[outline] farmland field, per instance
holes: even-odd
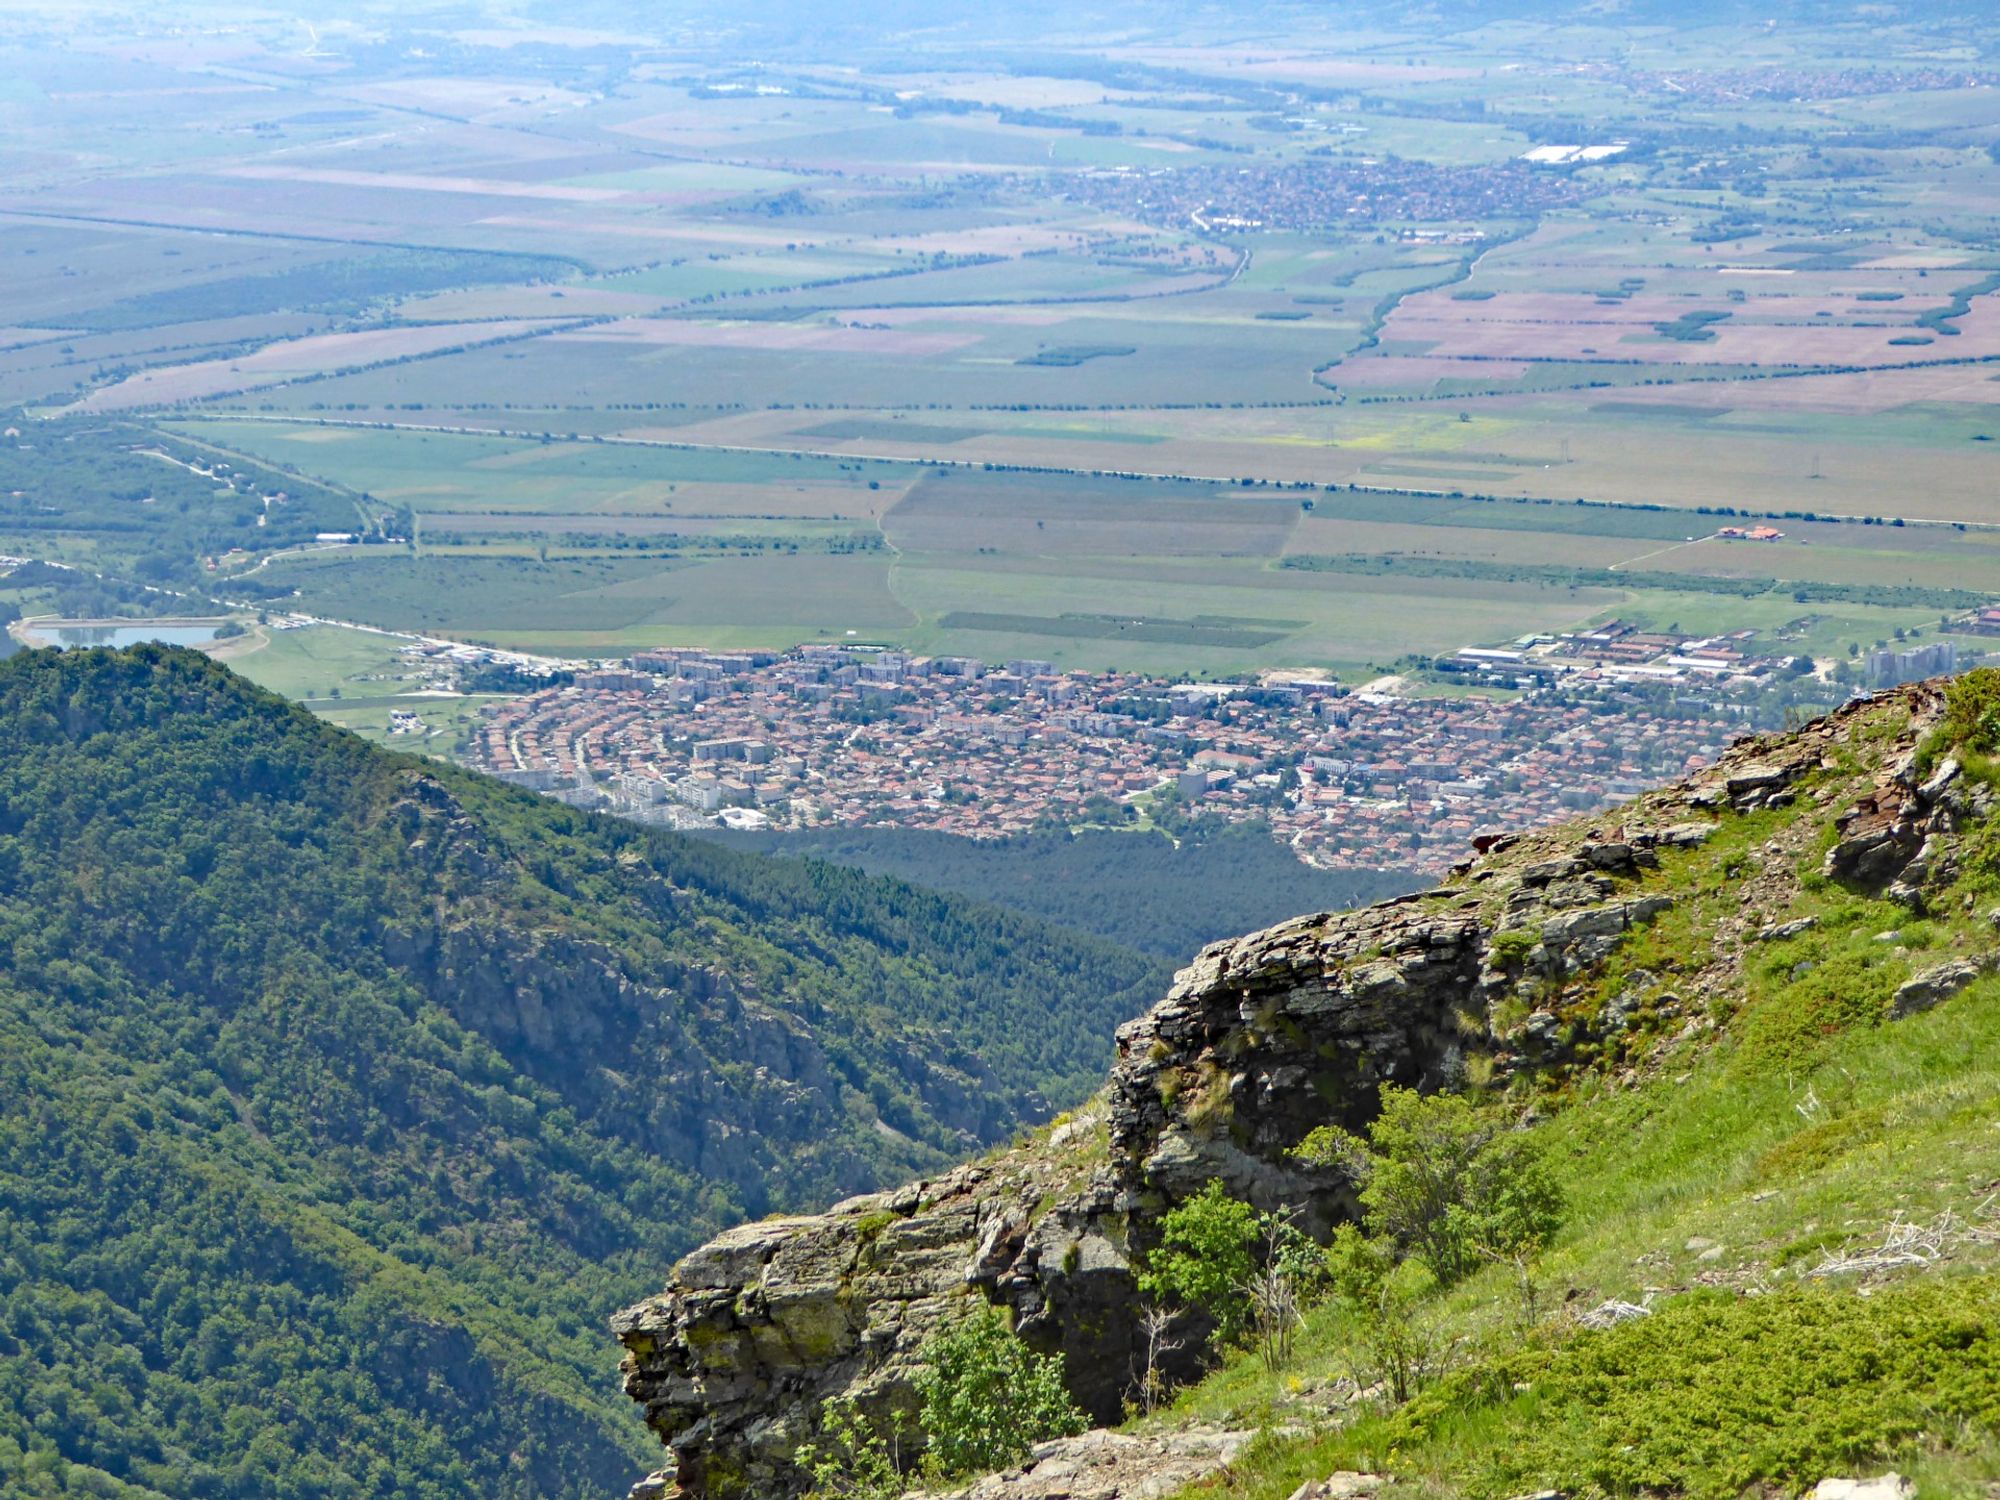
[[[1233,673],[1263,665],[1318,666],[1362,674],[1409,653],[1577,625],[1606,614],[1782,624],[1805,613],[1796,594],[1809,587],[1823,627],[1864,641],[1936,623],[1940,603],[1989,590],[2000,573],[2000,529],[1790,519],[1776,544],[1716,540],[1721,520],[1679,508],[1155,478],[612,441],[554,440],[241,418],[176,421],[175,430],[410,510],[415,554],[277,559],[255,575],[312,614],[565,656],[606,655],[655,644],[789,645],[801,640],[866,639],[979,657],[1028,654],[1079,666]],[[1471,453],[1465,470],[1504,478],[1514,467],[1493,453]],[[1573,573],[1550,575],[1551,547]]]
[[[400,549],[281,548],[254,521],[215,565],[252,603],[286,597],[324,617],[586,655],[649,644],[877,638],[932,649],[1224,672],[1284,664],[1360,670],[1410,654],[1664,606],[1749,619],[1811,603],[1863,645],[2000,587],[1993,442],[2000,439],[2000,167],[1986,79],[1918,16],[1871,33],[1860,72],[1851,27],[1806,23],[1738,58],[1709,31],[1661,32],[1655,58],[1622,61],[1594,22],[1439,29],[1414,50],[1392,28],[1316,20],[1276,47],[1178,30],[1005,57],[928,30],[893,49],[830,20],[825,55],[777,44],[755,70],[697,26],[678,49],[510,21],[438,34],[420,17],[383,22],[395,43],[298,56],[292,22],[255,17],[227,36],[98,25],[54,44],[27,19],[0,27],[18,86],[2,89],[0,398],[29,422],[114,416],[325,492]],[[137,559],[107,522],[34,521],[30,501],[7,534],[69,561]],[[1760,517],[1785,533],[1768,546],[1717,538],[1729,518]],[[1593,153],[1551,165],[1584,119]]]

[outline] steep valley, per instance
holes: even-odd
[[[590,815],[440,764],[380,751],[187,651],[142,647],[123,652],[23,652],[0,666],[0,1493],[142,1497],[597,1496],[623,1489],[646,1461],[646,1440],[616,1388],[597,1329],[708,1235],[747,1218],[894,1184],[1010,1138],[1092,1088],[1114,1029],[1165,983],[1160,960],[988,907],[825,865],[764,859]]]

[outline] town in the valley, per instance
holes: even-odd
[[[1757,653],[1750,632],[1694,640],[1615,621],[1588,630],[1466,650],[1430,664],[1426,692],[1393,675],[1355,690],[1307,673],[1273,672],[1245,682],[1175,681],[1132,674],[1062,671],[1049,661],[924,657],[880,646],[814,643],[786,652],[661,649],[553,677],[556,684],[491,707],[473,734],[468,757],[484,770],[574,803],[669,825],[769,829],[883,825],[995,838],[1051,826],[1171,826],[1190,815],[1264,821],[1303,858],[1321,867],[1446,869],[1481,830],[1522,826],[1614,803],[1712,758],[1797,683],[1821,686],[1808,659]],[[1846,669],[1866,686],[1883,686],[1956,666],[1960,648],[1948,642],[1878,652]]]

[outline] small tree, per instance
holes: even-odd
[[[1452,1345],[1440,1339],[1419,1311],[1428,1275],[1417,1266],[1398,1263],[1388,1246],[1364,1236],[1354,1225],[1340,1226],[1328,1254],[1336,1297],[1344,1304],[1354,1323],[1356,1337],[1350,1353],[1354,1376],[1360,1387],[1378,1386],[1398,1405],[1404,1403],[1448,1362]]]
[[[1242,1335],[1252,1312],[1247,1287],[1259,1268],[1253,1251],[1259,1236],[1258,1214],[1250,1205],[1230,1198],[1219,1180],[1211,1180],[1199,1195],[1169,1212],[1161,1221],[1161,1247],[1150,1254],[1137,1282],[1146,1296],[1201,1309],[1216,1321],[1219,1337],[1227,1342]]]
[[[1245,1289],[1250,1305],[1252,1326],[1264,1364],[1273,1373],[1289,1363],[1298,1329],[1304,1324],[1304,1304],[1325,1294],[1331,1284],[1331,1265],[1327,1251],[1294,1223],[1294,1211],[1289,1208],[1258,1216],[1257,1225],[1261,1240],[1259,1269],[1248,1279]]]
[[[1246,1288],[1258,1349],[1267,1370],[1276,1372],[1290,1362],[1297,1330],[1303,1323],[1299,1284],[1278,1262],[1268,1262],[1252,1276]]]
[[[922,1350],[925,1365],[914,1381],[921,1403],[920,1421],[928,1443],[928,1464],[943,1478],[990,1471],[1016,1464],[1040,1441],[1082,1433],[1088,1424],[1064,1387],[1062,1355],[1038,1356],[1013,1333],[1002,1310],[984,1304],[969,1315],[935,1332]]]
[[[1160,1367],[1162,1360],[1182,1347],[1182,1339],[1172,1334],[1173,1314],[1166,1308],[1151,1306],[1142,1316],[1139,1324],[1144,1344],[1144,1367],[1138,1378],[1136,1396],[1128,1405],[1128,1413],[1134,1404],[1142,1414],[1152,1415],[1164,1401],[1169,1387]]]
[[[1317,1165],[1342,1167],[1359,1183],[1367,1228],[1405,1254],[1420,1260],[1440,1285],[1452,1284],[1487,1260],[1514,1260],[1536,1253],[1562,1223],[1563,1197],[1535,1142],[1521,1133],[1503,1131],[1497,1121],[1459,1094],[1421,1095],[1411,1089],[1388,1086],[1381,1091],[1381,1113],[1362,1139],[1336,1127],[1323,1127],[1307,1137],[1298,1154]]]
[[[850,1398],[831,1397],[822,1404],[817,1435],[795,1451],[794,1462],[813,1481],[807,1500],[889,1500],[904,1493],[898,1444],[892,1436],[885,1439]]]

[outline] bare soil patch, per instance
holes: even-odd
[[[107,411],[174,403],[277,384],[302,375],[317,375],[436,352],[529,332],[538,325],[523,321],[385,328],[352,333],[326,334],[274,344],[242,356],[191,363],[142,372],[91,394],[77,405],[80,410]]]

